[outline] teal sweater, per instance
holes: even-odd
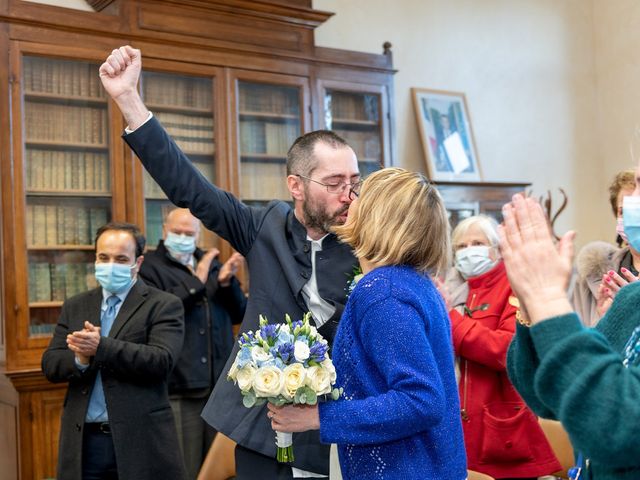
[[[529,328],[518,325],[516,334],[508,352],[508,374],[513,384],[531,409],[540,416],[559,420],[568,432],[575,450],[590,459],[590,467],[585,479],[602,480],[640,480],[640,365],[623,368],[621,351],[635,328],[640,324],[640,281],[622,289],[608,312],[593,330],[584,328],[575,313],[555,317]]]

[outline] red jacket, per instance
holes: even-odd
[[[486,274],[468,279],[469,292],[463,314],[454,308],[450,312],[455,352],[460,358],[460,375],[459,390],[466,450],[468,459],[468,468],[497,478],[516,477],[535,477],[549,474],[562,469],[538,424],[537,417],[527,408],[507,377],[506,368],[507,349],[514,334],[516,307],[509,302],[510,297],[515,298],[507,279],[504,263],[500,263]]]

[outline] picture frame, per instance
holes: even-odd
[[[411,87],[417,123],[419,130],[429,178],[434,181],[447,181],[480,182],[482,178],[469,114],[465,94],[458,92],[445,91]]]

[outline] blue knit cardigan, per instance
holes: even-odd
[[[380,479],[461,480],[466,478],[466,460],[455,376],[450,325],[443,301],[430,279],[407,266],[378,267],[363,277],[350,296],[339,326],[332,353],[338,377],[338,385],[344,388],[344,396],[339,400],[320,404],[320,434],[322,442],[337,443],[343,479]]]

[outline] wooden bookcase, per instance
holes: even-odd
[[[143,228],[152,249],[160,237],[163,216],[171,206],[162,191],[144,171],[120,137],[125,127],[122,117],[102,89],[96,70],[107,54],[118,45],[131,44],[143,51],[143,75],[139,86],[145,102],[205,177],[253,205],[274,199],[290,200],[285,181],[286,153],[294,138],[315,128],[330,128],[345,136],[358,154],[363,175],[393,162],[393,68],[389,46],[379,55],[315,47],[312,31],[332,15],[312,9],[310,0],[144,0],[114,1],[102,12],[85,12],[18,0],[0,0],[0,94],[10,102],[0,102],[0,199],[2,206],[0,237],[0,432],[0,468],[12,478],[39,479],[55,477],[60,415],[66,384],[50,385],[40,371],[40,358],[49,341],[65,298],[95,286],[93,240],[96,228],[108,220],[135,222]],[[230,247],[210,232],[203,232],[200,245],[220,248],[223,260],[231,253]]]
[[[502,222],[502,206],[511,201],[512,196],[517,193],[523,193],[532,184],[521,182],[448,182],[443,181],[435,183],[444,201],[452,228],[456,226],[461,220],[477,214],[484,214],[495,218],[498,223]]]

